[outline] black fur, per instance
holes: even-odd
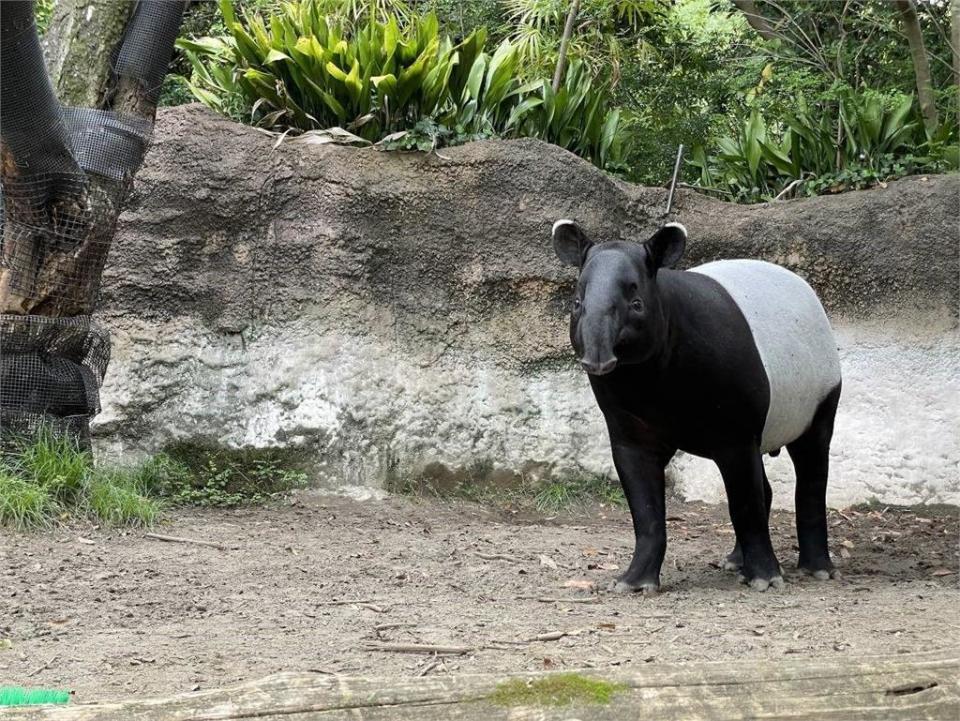
[[[559,258],[581,267],[570,325],[571,342],[586,371],[608,427],[614,462],[633,517],[636,545],[631,565],[618,580],[620,590],[657,589],[666,545],[664,468],[677,450],[712,459],[722,472],[739,549],[735,551],[746,579],[763,589],[770,581],[779,582],[779,566],[770,541],[767,521],[771,499],[760,452],[760,441],[770,402],[769,382],[750,329],[738,306],[718,282],[702,274],[669,270],[662,264],[676,261],[684,247],[675,230],[659,233],[643,245],[615,242],[593,245],[580,230],[558,224],[553,237]],[[798,532],[801,538],[801,565],[813,570],[827,567],[825,512],[826,461],[837,398],[825,401],[809,432],[788,447],[798,471]],[[558,243],[556,230],[564,231]]]

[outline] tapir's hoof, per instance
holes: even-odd
[[[823,581],[832,579],[838,580],[843,577],[840,572],[835,568],[827,569],[817,569],[815,570],[801,567],[800,569],[804,574],[812,576],[814,579]]]
[[[653,582],[643,581],[632,582],[620,579],[618,579],[610,583],[609,592],[620,594],[627,594],[639,592],[646,596],[651,596],[656,595],[659,591],[659,586]]]
[[[742,566],[742,562],[738,562],[734,560],[727,556],[722,563],[722,569],[725,571],[739,571]]]
[[[755,578],[748,580],[741,574],[738,578],[740,582],[748,585],[753,590],[761,592],[765,592],[769,588],[773,588],[778,590],[783,588],[785,584],[782,576],[778,575],[769,579]]]

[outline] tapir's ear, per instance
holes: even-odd
[[[672,222],[667,224],[646,241],[645,245],[654,271],[662,267],[669,268],[676,264],[682,256],[684,251],[688,232],[682,224]]]
[[[556,255],[563,263],[577,267],[581,266],[588,250],[593,244],[575,221],[562,219],[555,222],[552,229],[552,237],[553,245]]]

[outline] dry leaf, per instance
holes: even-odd
[[[541,566],[545,566],[552,569],[557,569],[558,567],[557,563],[550,558],[544,555],[539,555],[539,562]]]
[[[940,568],[932,571],[931,574],[936,577],[940,577],[944,576],[953,575],[955,571],[945,568]]]
[[[586,579],[571,579],[563,584],[565,588],[571,588],[588,591],[592,591],[595,587],[595,583],[593,581]]]

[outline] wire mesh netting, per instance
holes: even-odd
[[[110,351],[109,333],[89,316],[54,318],[42,316],[0,314],[0,427],[5,441],[34,433],[42,423],[86,439],[88,432],[87,421],[100,411],[99,390],[109,361]]]
[[[90,318],[99,289],[100,278],[123,202],[146,152],[152,129],[152,113],[180,25],[184,3],[170,0],[137,0],[111,61],[112,81],[103,102],[108,106],[119,96],[136,112],[61,106],[48,76],[35,25],[33,0],[0,1],[0,287],[0,440],[33,432],[40,424],[87,439],[89,419],[99,412],[99,390],[109,359],[109,334]]]

